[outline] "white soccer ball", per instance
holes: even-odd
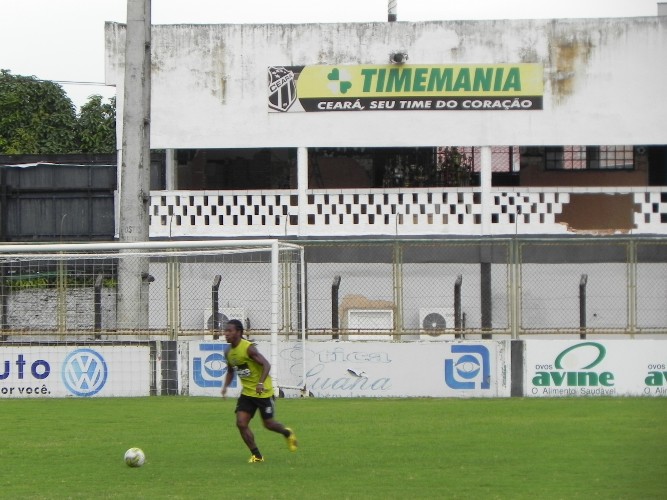
[[[124,460],[127,465],[131,467],[141,467],[145,462],[145,454],[140,448],[134,447],[126,451],[124,456]]]

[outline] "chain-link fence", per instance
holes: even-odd
[[[4,246],[0,255],[0,315],[2,340],[21,341],[36,338],[118,340],[134,336],[141,339],[218,338],[227,319],[241,319],[252,336],[262,337],[276,332],[283,337],[297,338],[304,330],[311,339],[435,340],[465,338],[518,338],[530,336],[660,335],[667,334],[667,238],[575,238],[566,239],[509,238],[428,240],[308,241],[297,244],[257,242],[250,245],[230,242],[219,248],[163,248],[151,250],[44,251],[45,245],[27,252]]]
[[[339,335],[386,335],[388,330],[404,339],[434,338],[446,333],[460,335],[465,331],[494,331],[509,332],[509,247],[507,242],[490,243],[478,241],[443,242],[419,241],[342,243],[338,242],[309,243],[305,245],[306,250],[308,297],[308,329],[310,334],[329,334],[332,328],[340,330]],[[332,288],[335,280],[339,284],[332,296]]]
[[[629,273],[631,266],[631,245],[625,242],[587,240],[580,242],[548,242],[532,241],[519,243],[520,275],[519,285],[520,315],[519,330],[526,333],[536,332],[585,333],[603,332],[608,333],[629,331],[629,299],[631,292]]]
[[[322,242],[306,243],[308,334],[350,338],[392,338],[429,340],[502,336],[519,337],[533,335],[608,335],[667,334],[667,241],[661,239],[611,238],[498,239],[360,242]]]
[[[667,247],[663,239],[633,239],[598,238],[576,241],[524,241],[519,244],[520,292],[519,297],[521,312],[518,330],[522,333],[578,333],[582,336],[598,334],[663,334],[667,332]]]
[[[272,241],[224,242],[189,244],[194,242],[123,245],[118,244],[7,246],[0,247],[0,314],[2,339],[11,341],[50,338],[55,340],[92,339],[115,340],[124,339],[175,339],[194,335],[219,337],[228,319],[239,319],[250,329],[258,333],[300,334],[303,321],[302,249],[298,246]]]

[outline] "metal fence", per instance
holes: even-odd
[[[162,339],[175,340],[181,336],[220,336],[226,320],[234,318],[242,321],[259,334],[302,334],[303,312],[301,276],[303,267],[301,247],[272,240],[257,241],[209,242],[155,242],[128,244],[0,245],[0,335],[3,340],[17,341],[50,340],[133,340]]]
[[[118,260],[132,255],[82,255],[69,259],[58,254],[27,257],[4,253],[0,262],[1,334],[6,341],[42,336],[80,336],[113,340],[122,333],[151,338],[166,336],[170,338],[219,335],[225,320],[234,317],[243,320],[251,334],[260,337],[273,331],[277,304],[279,335],[298,337],[304,330],[310,339],[377,340],[434,340],[472,338],[493,338],[629,336],[659,336],[667,334],[667,238],[572,238],[505,238],[421,240],[310,241],[298,243],[304,249],[303,263],[290,250],[280,255],[279,290],[270,289],[271,253],[265,250],[202,255],[186,249],[177,254],[151,255],[141,276],[143,319],[129,322],[123,300],[123,281]]]
[[[478,337],[508,336],[514,338],[536,335],[594,336],[667,334],[667,240],[663,238],[638,239],[634,238],[590,238],[434,240],[306,243],[308,332],[312,335],[338,335],[344,338],[367,338],[371,329],[375,335],[408,340],[427,340]]]

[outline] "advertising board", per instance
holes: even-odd
[[[147,345],[129,346],[71,345],[66,346],[52,345],[17,345],[0,347],[0,398],[94,397],[148,396],[150,392],[150,350]]]
[[[416,343],[358,342],[332,342],[309,342],[304,353],[301,342],[282,342],[278,344],[277,362],[278,386],[306,386],[311,394],[317,397],[505,397],[510,395],[508,365],[510,361],[508,341]],[[228,344],[215,341],[194,341],[189,345],[189,395],[219,396],[227,366],[223,357]],[[270,342],[257,342],[258,349],[269,359]],[[234,384],[227,393],[231,396],[238,394],[239,386]],[[305,353],[306,358],[305,381],[303,374],[303,357]]]
[[[667,342],[656,340],[610,340],[588,341],[531,340],[525,342],[524,365],[524,395],[533,397],[594,396],[667,396]]]

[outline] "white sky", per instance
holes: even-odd
[[[104,21],[126,22],[127,0],[0,0],[0,68],[10,70],[13,75],[32,75],[45,80],[84,82],[104,82]],[[152,0],[152,23],[158,24],[205,23],[298,23],[321,22],[387,22],[387,0],[230,0]],[[397,0],[398,21],[478,19],[516,19],[622,17],[656,16],[658,1],[652,0]],[[82,106],[90,94],[100,94],[105,97],[115,96],[115,89],[98,85],[62,85],[76,106]]]

